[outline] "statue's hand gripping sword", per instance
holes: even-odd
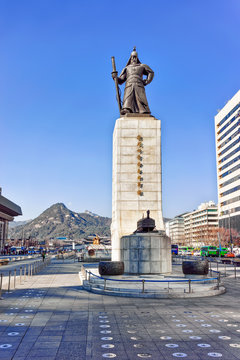
[[[119,108],[120,116],[121,114],[121,108],[122,110],[121,103],[120,90],[118,84],[118,78],[117,76],[118,72],[116,70],[115,57],[111,57],[112,63],[112,70],[113,68],[112,74],[116,74],[116,76],[114,78],[115,85],[116,91],[117,100]]]

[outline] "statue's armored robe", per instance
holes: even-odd
[[[150,114],[150,111],[147,100],[144,86],[148,84],[152,81],[154,74],[152,70],[147,65],[139,63],[141,64],[135,64],[126,66],[123,70],[118,79],[119,84],[126,82],[123,100],[122,109],[123,113],[127,112],[134,113]],[[148,76],[144,81],[143,76],[144,75]]]

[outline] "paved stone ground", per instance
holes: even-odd
[[[230,360],[240,359],[240,307],[239,303],[240,287],[240,280],[231,279],[226,283],[227,293],[218,297],[187,299],[166,299],[162,300],[126,298],[97,295],[83,291],[79,285],[78,271],[81,265],[70,260],[64,262],[55,260],[39,274],[31,278],[11,293],[4,295],[4,300],[0,300],[0,360],[12,359],[17,360],[44,359],[51,360],[94,359],[98,360],[106,358],[126,359],[163,359],[167,360],[184,357],[192,360],[218,358]]]

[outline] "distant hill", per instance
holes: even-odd
[[[58,237],[65,237],[76,240],[91,235],[110,236],[110,232],[111,218],[101,216],[87,210],[83,213],[74,212],[70,210],[62,203],[58,203],[53,205],[36,218],[28,221],[18,221],[10,223],[9,230],[9,238],[20,239],[23,235],[25,239],[31,237],[40,240],[46,240],[55,239]],[[170,219],[164,218],[164,222]]]
[[[91,235],[97,234],[101,236],[110,236],[110,232],[111,218],[99,216],[88,211],[81,213],[74,212],[70,210],[62,203],[58,203],[53,205],[36,218],[24,224],[17,225],[9,228],[9,237],[15,239],[22,238],[22,234],[24,234],[24,238],[36,238],[39,240],[47,240],[59,237],[66,237],[70,239],[79,239]]]
[[[15,221],[9,222],[9,228],[14,228],[20,225],[25,225],[31,221],[33,220],[27,220],[25,221]]]

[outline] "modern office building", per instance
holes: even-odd
[[[208,201],[210,202],[203,203],[199,206],[197,210],[183,215],[184,222],[184,226],[185,244],[190,246],[199,247],[204,245],[208,245],[212,244],[217,241],[218,219],[218,207],[212,201]]]
[[[229,228],[237,230],[240,234],[240,89],[218,113],[215,117],[216,156],[217,164],[218,201],[219,221],[219,227]]]
[[[184,218],[181,216],[183,215],[180,215],[170,220],[166,223],[166,231],[167,235],[171,238],[171,243],[173,244],[184,245]]]
[[[13,221],[15,216],[22,215],[22,212],[20,207],[6,198],[2,196],[1,191],[2,193],[1,187],[0,189],[0,251],[4,250],[5,243],[7,239],[8,233],[8,225],[9,221]]]

